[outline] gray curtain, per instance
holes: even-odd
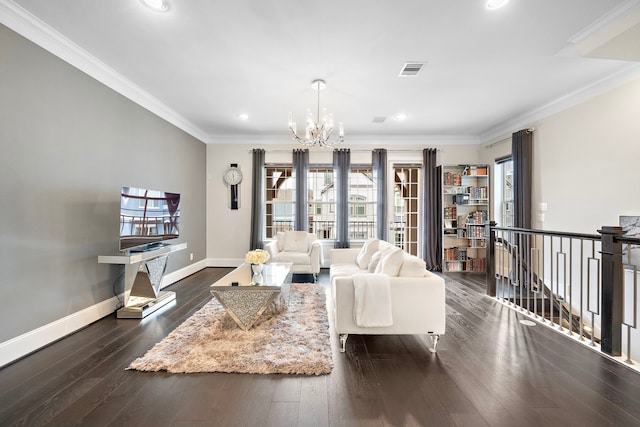
[[[382,240],[387,240],[387,162],[387,149],[374,149],[372,152],[372,163],[373,177],[376,187],[377,206],[376,207],[376,238]]]
[[[264,199],[265,163],[265,151],[262,149],[253,149],[252,178],[252,190],[251,219],[250,250],[263,249],[263,244],[262,234],[264,214]]]
[[[308,187],[307,178],[309,166],[309,150],[305,149],[293,149],[293,171],[295,175],[295,219],[294,230],[301,231],[308,231]]]
[[[335,178],[336,200],[336,238],[334,248],[349,248],[349,231],[348,216],[349,212],[348,197],[348,179],[350,168],[350,149],[337,149],[333,151],[333,166]]]
[[[442,181],[441,183],[442,175],[441,167],[437,165],[437,149],[423,149],[423,174],[422,221],[422,233],[423,257],[426,263],[427,269],[433,271],[442,271],[442,201],[441,197]]]
[[[525,129],[512,134],[512,155],[514,174],[513,172],[514,204],[514,227],[531,229],[531,211],[532,175],[532,149],[533,135],[531,130]]]

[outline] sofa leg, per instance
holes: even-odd
[[[437,343],[438,343],[440,336],[439,334],[429,334],[429,335],[431,339],[432,346],[429,349],[430,352],[435,354],[436,352]]]
[[[339,334],[340,344],[341,344],[341,348],[340,352],[344,353],[346,350],[346,343],[348,336],[348,334]]]

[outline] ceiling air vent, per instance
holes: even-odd
[[[420,70],[421,70],[424,65],[424,63],[412,62],[408,63],[405,63],[399,75],[400,76],[416,76]]]
[[[373,123],[384,123],[386,119],[386,117],[381,116],[377,116],[373,118]]]

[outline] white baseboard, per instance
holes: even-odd
[[[207,258],[207,267],[236,267],[241,265],[244,261],[244,259],[224,258]]]
[[[67,316],[11,339],[0,343],[0,368],[62,338],[100,319],[113,313],[119,306],[119,300],[116,296]],[[209,266],[209,260],[205,259],[173,272],[166,274],[163,279],[160,288],[164,288],[176,282]]]
[[[161,284],[160,289],[162,289],[166,287],[207,267],[208,267],[207,258],[187,266],[179,270],[169,273],[164,276]]]
[[[118,308],[119,300],[115,296],[111,298],[38,328],[4,342],[0,343],[0,367],[4,366],[74,332],[102,318],[111,314]]]

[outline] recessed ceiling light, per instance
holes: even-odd
[[[399,121],[403,121],[407,119],[409,117],[408,114],[404,113],[398,113],[394,115],[394,119]]]
[[[490,10],[494,10],[502,7],[506,5],[509,1],[510,0],[488,0],[486,4],[486,8]]]
[[[248,120],[249,116],[248,114],[244,113],[240,113],[239,115],[238,113],[238,118],[241,120]]]
[[[146,6],[155,11],[163,12],[168,10],[168,3],[164,0],[141,0],[142,3]]]

